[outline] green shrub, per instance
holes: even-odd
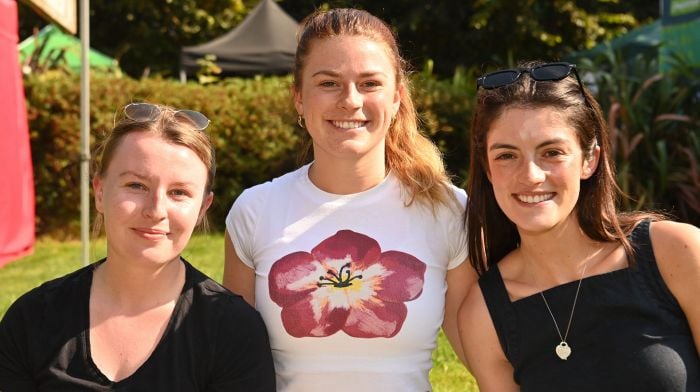
[[[622,200],[623,209],[658,209],[666,211],[683,221],[700,225],[700,105],[700,69],[687,64],[681,58],[677,58],[674,68],[666,73],[660,73],[657,57],[641,54],[632,59],[621,59],[618,54],[610,52],[594,61],[583,62],[583,67],[594,71],[598,98],[606,112],[618,174],[617,180],[623,192],[630,197]]]
[[[437,79],[427,71],[414,75],[414,100],[422,122],[422,127],[425,132],[438,146],[442,152],[449,172],[456,176],[453,180],[457,186],[463,185],[468,175],[469,155],[469,129],[474,101],[476,82],[476,69],[467,70],[458,67],[452,79],[442,80]]]
[[[218,168],[215,186],[216,200],[212,207],[210,215],[214,228],[221,226],[232,201],[244,188],[271,178],[293,168],[300,138],[295,124],[296,118],[289,99],[289,78],[243,79],[231,79],[224,83],[205,87],[193,83],[183,84],[169,80],[157,79],[136,80],[104,75],[94,75],[91,82],[91,146],[102,140],[106,132],[112,127],[121,107],[132,101],[147,101],[201,111],[213,121],[207,130],[216,146]],[[79,77],[58,71],[29,76],[25,81],[35,179],[36,199],[37,233],[60,237],[71,237],[77,235],[79,228],[79,164],[80,160]]]

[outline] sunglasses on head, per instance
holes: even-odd
[[[506,69],[485,74],[477,79],[477,90],[479,86],[485,89],[493,89],[509,85],[517,81],[523,73],[528,73],[533,80],[538,81],[559,81],[569,76],[573,71],[583,95],[583,85],[576,69],[576,65],[563,62],[556,62],[543,64],[530,68]]]
[[[160,114],[162,110],[160,106],[148,103],[132,103],[125,106],[123,111],[126,117],[134,121],[147,122],[156,120]],[[200,112],[189,110],[176,110],[174,114],[175,117],[183,118],[194,126],[194,129],[198,131],[203,131],[208,127],[210,120]]]

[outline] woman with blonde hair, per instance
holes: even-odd
[[[65,276],[46,283],[19,298],[10,308],[0,324],[0,389],[4,392],[43,391],[95,391],[118,390],[141,391],[248,391],[275,392],[275,377],[267,333],[260,315],[239,296],[233,294],[206,276],[180,256],[195,227],[202,222],[213,198],[212,187],[215,170],[214,150],[204,130],[210,121],[198,112],[145,103],[131,103],[124,108],[123,116],[99,148],[93,185],[96,205],[106,233],[107,257]]]
[[[395,37],[383,21],[364,11],[353,9],[335,9],[313,13],[302,22],[298,38],[293,93],[299,125],[309,133],[313,160],[296,171],[244,191],[236,200],[226,220],[227,227],[224,284],[256,306],[261,313],[270,332],[278,383],[281,391],[425,391],[431,389],[428,378],[432,354],[441,325],[456,351],[461,355],[456,328],[456,311],[475,275],[466,262],[466,236],[461,219],[467,195],[451,185],[436,146],[419,132],[404,61],[400,56]]]

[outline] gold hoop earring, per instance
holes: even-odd
[[[303,129],[305,129],[306,128],[304,119],[302,115],[298,115],[297,122],[298,125]]]

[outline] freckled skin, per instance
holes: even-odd
[[[524,232],[537,232],[546,231],[571,219],[580,191],[580,182],[592,174],[590,161],[585,160],[574,129],[565,122],[564,117],[551,108],[543,108],[534,110],[513,107],[506,109],[500,117],[492,124],[487,137],[487,151],[489,174],[497,202],[508,218],[512,221]]]
[[[204,195],[207,176],[206,166],[193,151],[186,147],[170,143],[159,136],[143,132],[134,132],[124,137],[117,149],[103,177],[94,179],[96,208],[103,214],[108,245],[108,258],[134,262],[140,260],[162,265],[177,258],[189,240],[193,229],[211,201],[211,195]]]
[[[384,139],[392,117],[399,108],[399,92],[396,83],[396,72],[384,44],[359,36],[338,36],[314,41],[303,72],[300,90],[295,92],[295,104],[297,111],[303,115],[309,135],[313,138],[315,159],[322,161],[337,159],[357,159],[369,155],[384,162]],[[359,121],[360,127],[355,128],[337,127],[337,121],[352,121]]]

